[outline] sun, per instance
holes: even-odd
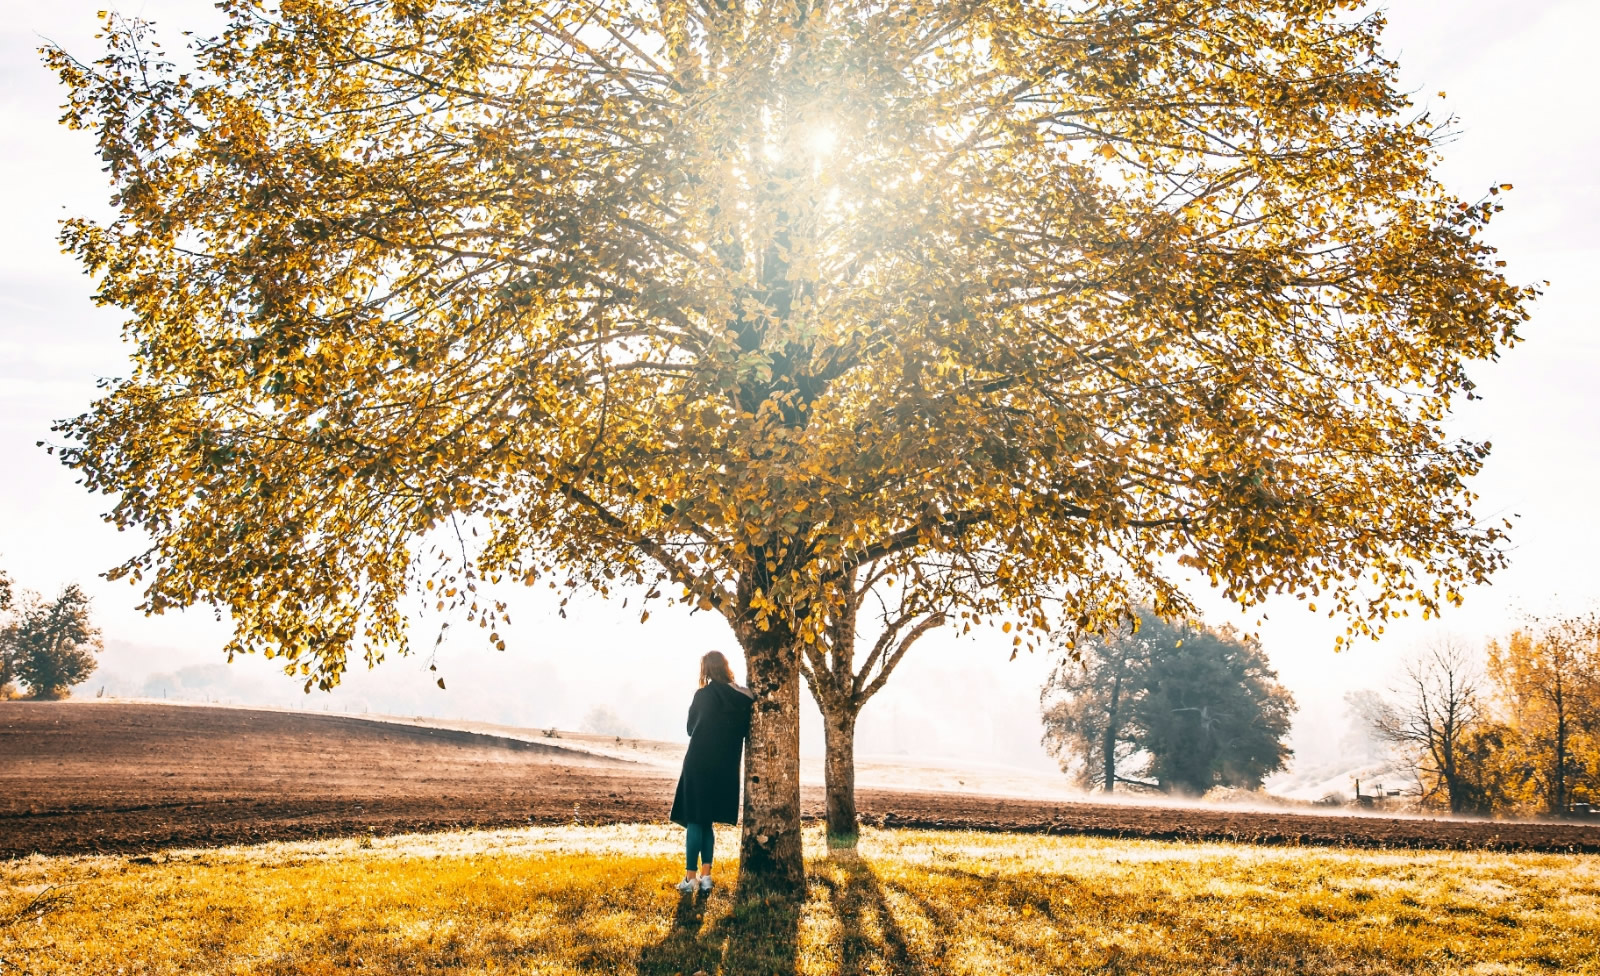
[[[810,151],[817,156],[830,156],[838,145],[838,133],[830,126],[822,125],[811,127],[805,137],[805,142]]]

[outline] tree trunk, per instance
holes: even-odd
[[[1464,792],[1456,772],[1453,731],[1452,727],[1447,724],[1437,752],[1441,777],[1445,785],[1450,813],[1457,814],[1463,812],[1464,800]]]
[[[824,715],[825,738],[826,828],[830,847],[854,847],[860,833],[855,797],[854,739],[857,714],[841,706],[834,715]]]
[[[769,631],[750,629],[741,635],[754,702],[746,751],[740,874],[740,897],[757,891],[795,897],[804,892],[804,872],[800,837],[798,649],[792,632],[775,623]]]
[[[1115,678],[1108,708],[1106,728],[1103,739],[1103,757],[1104,792],[1113,792],[1116,779],[1116,770],[1115,755],[1118,730],[1117,712],[1120,695],[1121,673]]]
[[[1567,763],[1567,727],[1564,703],[1558,695],[1556,703],[1555,777],[1551,812],[1558,816],[1564,816],[1567,812],[1567,800],[1565,779]]]

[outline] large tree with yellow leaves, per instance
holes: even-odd
[[[953,3],[827,0],[223,0],[227,29],[167,66],[148,26],[111,17],[98,61],[46,49],[70,92],[66,123],[94,132],[115,191],[112,221],[67,221],[62,241],[100,281],[99,301],[126,309],[135,365],[86,415],[64,424],[66,461],[115,498],[111,519],[149,534],[152,546],[113,573],[144,579],[150,609],[205,603],[227,608],[237,632],[229,651],[277,654],[310,683],[332,686],[354,651],[370,661],[406,641],[402,595],[432,585],[493,618],[471,587],[489,577],[668,593],[725,616],[742,645],[756,702],[747,757],[743,875],[788,888],[799,882],[798,664],[863,565],[925,558],[974,570],[953,622],[1010,612],[1020,641],[1108,631],[1137,599],[1168,615],[1188,609],[1176,576],[1184,565],[1246,606],[1283,590],[1319,599],[1363,633],[1410,603],[1430,611],[1500,565],[1499,530],[1476,522],[1467,485],[1488,445],[1452,441],[1441,427],[1455,398],[1473,389],[1466,368],[1509,345],[1532,291],[1506,283],[1480,233],[1497,204],[1459,202],[1433,179],[1439,125],[1410,107],[1378,45],[1382,17],[1333,0],[965,0]],[[483,532],[450,557],[426,555],[426,539],[452,522]]]

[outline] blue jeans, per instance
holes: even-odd
[[[709,869],[712,864],[714,852],[714,827],[710,824],[691,824],[686,825],[686,872],[695,872],[700,864]]]

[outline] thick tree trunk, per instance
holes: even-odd
[[[1452,728],[1443,739],[1441,750],[1442,760],[1440,764],[1441,770],[1449,796],[1449,807],[1452,814],[1459,814],[1467,812],[1467,790],[1464,778],[1459,774],[1455,748],[1457,744],[1456,731]]]
[[[825,740],[826,828],[830,845],[837,847],[854,847],[859,835],[859,825],[855,797],[854,739],[857,714],[840,707],[835,715],[824,715]]]
[[[746,752],[740,875],[740,896],[756,892],[798,897],[805,890],[800,830],[799,755],[799,682],[798,649],[793,634],[776,624],[768,632],[752,628],[741,636],[746,658],[749,686],[755,697]]]

